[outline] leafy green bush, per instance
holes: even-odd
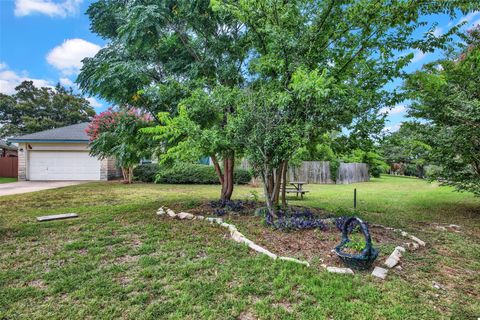
[[[178,184],[219,184],[218,177],[213,166],[201,164],[185,163],[176,163],[175,165],[169,166],[154,164],[147,164],[139,166],[135,169],[134,174],[137,180],[145,182],[167,183]],[[239,168],[234,170],[234,182],[238,184],[248,184],[251,179],[251,175],[249,171]]]
[[[155,181],[155,177],[159,170],[159,165],[157,164],[152,163],[148,164],[144,164],[139,166],[135,168],[133,172],[135,181],[139,181],[146,182],[150,183]]]

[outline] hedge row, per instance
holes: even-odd
[[[219,184],[218,177],[213,166],[200,164],[184,163],[180,163],[172,166],[160,166],[157,164],[147,164],[141,165],[134,169],[134,176],[136,180],[146,182],[166,183],[177,184]],[[251,175],[249,171],[238,168],[234,170],[234,182],[237,184],[248,184],[251,179]]]

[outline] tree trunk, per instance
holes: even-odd
[[[227,157],[224,161],[224,185],[222,189],[222,200],[230,200],[233,192],[234,184],[234,158],[232,157]]]
[[[287,205],[286,200],[286,192],[287,178],[288,164],[288,160],[286,160],[283,162],[282,171],[282,180],[283,182],[281,190],[281,194],[282,208],[285,209]]]
[[[220,199],[223,201],[231,200],[231,197],[233,193],[234,185],[234,155],[232,152],[232,155],[224,158],[223,162],[224,164],[223,172],[215,155],[210,156],[212,160],[213,164],[221,185],[221,194]]]
[[[267,208],[267,213],[265,214],[269,214],[272,217],[276,218],[277,217],[276,213],[276,209],[274,207],[272,203],[271,194],[268,190],[269,182],[270,184],[270,179],[267,177],[266,170],[262,170],[261,173],[262,182],[263,182],[265,200]]]
[[[131,184],[133,179],[133,167],[129,167],[128,170],[129,170],[128,175],[128,183]]]
[[[283,176],[282,172],[283,166],[281,165],[280,167],[276,168],[275,173],[275,177],[273,191],[273,199],[272,201],[274,206],[277,207],[278,207],[279,199],[279,195],[282,177]]]

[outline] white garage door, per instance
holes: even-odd
[[[49,151],[29,151],[29,180],[100,180],[100,161],[97,159],[90,156],[88,152],[80,151],[57,151],[53,152]]]

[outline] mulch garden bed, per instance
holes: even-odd
[[[308,261],[315,267],[321,268],[322,264],[329,266],[340,267],[345,267],[342,262],[332,250],[341,242],[341,233],[333,223],[327,223],[327,230],[314,229],[282,231],[284,230],[277,230],[265,224],[264,217],[254,216],[254,205],[246,209],[240,214],[227,214],[221,217],[227,222],[234,224],[241,233],[257,244],[280,256],[286,256]],[[396,246],[403,246],[407,240],[398,233],[376,226],[369,226],[370,233],[372,238],[373,246],[379,249],[380,253],[373,266],[382,266],[385,260],[392,252]],[[209,204],[204,204],[194,209],[187,211],[193,214],[198,214],[208,216],[213,216],[213,211]],[[314,213],[316,217],[323,218],[329,218],[334,216],[320,209],[314,209],[308,208]],[[358,237],[363,237],[359,231]]]

